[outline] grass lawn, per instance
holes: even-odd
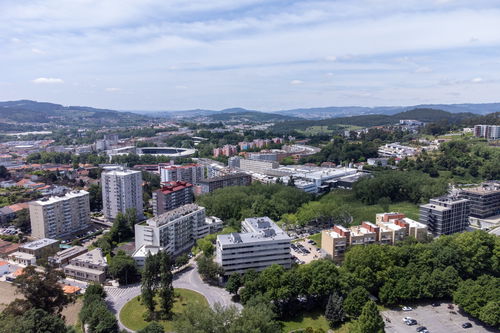
[[[310,235],[308,238],[316,242],[316,246],[320,248],[321,248],[321,233],[317,233],[317,234]]]
[[[141,304],[138,296],[129,301],[122,309],[120,313],[120,319],[123,324],[130,329],[135,331],[145,327],[151,322],[146,322],[144,319],[144,314],[146,311],[145,307]],[[173,313],[176,314],[181,313],[188,304],[196,303],[200,303],[208,306],[208,303],[204,296],[192,290],[176,288],[175,290],[175,302],[173,308]],[[169,332],[173,331],[172,321],[160,321],[159,323],[164,327],[165,331]],[[159,306],[156,307],[159,311]]]
[[[334,130],[328,129],[328,126],[312,126],[310,127],[309,127],[305,130],[299,131],[306,135],[329,134],[332,134]]]
[[[291,320],[286,321],[282,321],[283,327],[283,332],[286,333],[296,330],[301,329],[305,329],[309,327],[316,329],[322,328],[325,332],[329,330],[329,325],[322,312],[318,311],[313,312],[306,312],[299,315],[295,318]]]
[[[367,205],[353,198],[352,192],[348,190],[338,190],[327,195],[332,195],[336,197],[340,197],[344,203],[348,205],[350,213],[353,217],[353,225],[357,225],[364,221],[368,221],[375,222],[375,214],[384,212],[380,205]],[[401,202],[397,203],[389,204],[389,212],[398,212],[406,214],[407,217],[418,221],[419,215],[419,206],[409,202]]]

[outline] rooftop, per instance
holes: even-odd
[[[169,182],[163,182],[162,184],[162,188],[158,190],[162,192],[163,194],[167,194],[185,189],[194,186],[190,183],[189,183],[182,181],[171,181]]]
[[[117,168],[107,171],[103,172],[104,175],[117,176],[123,176],[141,173],[141,171],[139,170],[135,170],[127,169],[123,167],[117,167]]]
[[[199,206],[196,204],[188,204],[183,206],[182,206],[155,217],[151,218],[144,222],[148,225],[158,227],[174,220],[178,218],[189,214],[196,211],[204,210],[204,207]]]
[[[81,262],[90,263],[98,265],[107,265],[107,263],[104,257],[100,248],[96,248],[73,259],[73,260]]]
[[[461,191],[466,192],[480,194],[488,194],[493,193],[500,192],[500,182],[486,182],[477,187],[465,188]]]
[[[265,241],[286,240],[291,240],[291,238],[268,217],[259,217],[257,218],[248,218],[243,221],[242,225],[248,232],[219,235],[217,237],[218,242],[222,244],[252,243]]]
[[[31,203],[34,204],[44,206],[53,204],[57,202],[64,201],[73,198],[81,197],[89,194],[89,192],[82,190],[78,190],[80,191],[71,191],[63,195],[59,196],[52,196],[48,198],[44,198],[33,202]]]
[[[43,239],[38,240],[23,244],[20,248],[32,250],[37,250],[42,248],[59,242],[58,240],[51,239],[47,238],[43,238]]]

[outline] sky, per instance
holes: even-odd
[[[152,110],[217,109],[240,107],[265,111],[309,107],[358,105],[365,106],[409,105],[428,103],[475,103],[500,102],[500,0],[311,0],[31,0],[0,0],[0,100],[29,99],[71,105],[81,105],[124,110]]]

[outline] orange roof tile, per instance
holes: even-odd
[[[8,265],[8,262],[4,261],[0,261],[0,266],[3,266]]]
[[[78,287],[75,286],[65,285],[64,284],[63,289],[62,287],[64,293],[69,294],[73,294],[78,292],[82,289]]]

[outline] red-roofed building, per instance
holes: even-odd
[[[162,188],[153,192],[153,210],[155,217],[171,210],[187,204],[193,203],[194,199],[193,184],[182,181],[171,181],[162,183]]]

